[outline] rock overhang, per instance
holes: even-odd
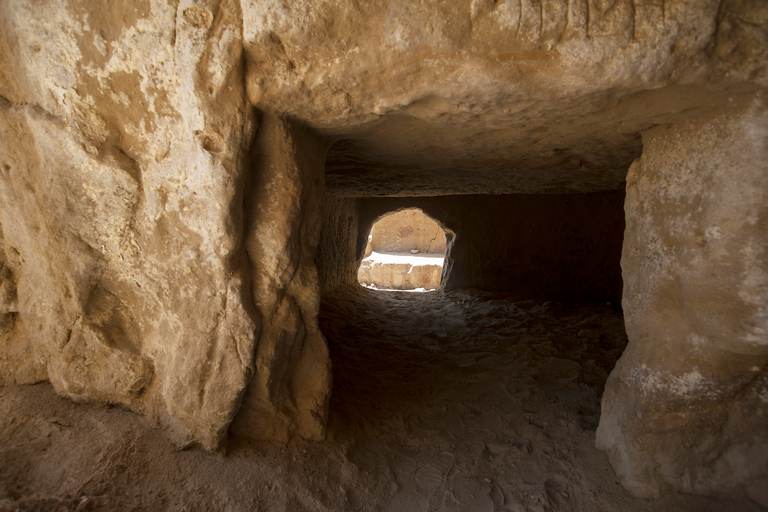
[[[521,2],[478,2],[444,5],[436,1],[425,5],[367,3],[363,6],[330,1],[309,7],[304,3],[288,8],[275,1],[243,6],[248,99],[258,107],[282,112],[310,126],[318,134],[335,142],[327,157],[327,184],[335,192],[348,197],[469,194],[593,192],[623,188],[627,168],[642,151],[641,132],[656,125],[674,122],[712,108],[727,107],[730,97],[743,93],[745,80],[757,89],[767,83],[765,68],[754,55],[766,53],[753,44],[760,36],[738,37],[739,51],[734,50],[734,30],[729,28],[759,14],[759,6],[745,5],[721,9],[717,2],[671,5],[618,3],[608,10],[575,2],[547,2],[535,9]]]
[[[678,122],[704,113],[723,112],[733,107],[734,98],[748,97],[759,88],[724,82],[720,84],[677,84],[647,89],[607,90],[592,94],[588,98],[540,99],[529,113],[504,113],[505,102],[478,104],[477,108],[489,113],[468,118],[461,114],[438,109],[430,117],[412,115],[408,107],[360,126],[326,131],[335,141],[327,155],[326,178],[329,189],[347,197],[427,195],[597,192],[624,188],[627,169],[642,151],[642,133],[656,126]]]

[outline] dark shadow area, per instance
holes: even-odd
[[[622,280],[620,262],[624,228],[623,190],[577,194],[493,195],[471,195],[424,197],[366,197],[356,198],[338,197],[330,189],[325,202],[322,234],[316,260],[322,293],[326,294],[341,286],[357,282],[357,270],[364,255],[368,236],[374,222],[384,214],[402,208],[419,208],[443,226],[449,226],[457,242],[446,259],[444,275],[451,272],[441,285],[449,289],[477,289],[503,292],[521,299],[585,301],[621,303]]]
[[[623,490],[615,493],[616,478],[604,453],[593,447],[602,393],[608,376],[627,343],[620,303],[622,287],[620,261],[624,227],[624,190],[561,194],[449,195],[411,197],[352,197],[332,186],[326,197],[322,235],[316,260],[322,293],[319,326],[328,342],[333,371],[328,437],[347,446],[346,458],[372,476],[386,474],[396,483],[388,510],[548,510],[621,509],[621,500],[632,500]],[[450,229],[456,242],[445,261],[450,273],[436,293],[378,292],[360,287],[356,278],[361,259],[369,253],[368,237],[374,223],[387,213],[405,208],[417,208]],[[409,181],[398,182],[405,196]]]
[[[451,289],[476,289],[499,291],[524,299],[620,302],[622,285],[620,261],[624,227],[623,205],[624,190],[580,194],[492,195],[472,195],[405,198],[362,198],[358,200],[358,253],[362,252],[369,226],[382,214],[400,207],[417,207],[450,227],[459,241],[450,253],[451,273],[444,287]]]
[[[328,340],[334,372],[329,431],[332,438],[349,440],[348,459],[374,473],[394,471],[401,486],[393,502],[402,504],[402,510],[418,510],[420,506],[447,506],[433,501],[438,494],[444,500],[448,489],[466,510],[483,510],[513,502],[530,503],[524,491],[541,485],[555,490],[546,503],[589,503],[604,479],[615,480],[604,455],[593,447],[604,382],[627,343],[621,313],[602,303],[572,303],[513,299],[509,294],[462,290],[441,291],[430,294],[392,292],[383,294],[353,286],[345,287],[323,298],[319,323]],[[574,478],[583,483],[579,489],[572,486]],[[564,471],[577,473],[562,479]]]

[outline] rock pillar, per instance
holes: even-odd
[[[624,281],[623,305],[629,345],[607,381],[596,445],[606,451],[623,485],[637,496],[657,496],[664,488],[700,493],[732,491],[744,486],[757,500],[768,486],[768,249],[768,114],[764,98],[752,99],[740,106],[737,101],[725,112],[668,126],[659,126],[643,134],[644,153],[629,169],[626,191],[626,229],[621,263]]]
[[[253,271],[252,284],[253,301],[263,318],[262,331],[258,341],[255,358],[256,373],[247,390],[242,406],[232,425],[232,431],[240,437],[286,441],[294,435],[317,440],[325,438],[328,401],[331,383],[330,360],[325,340],[317,324],[319,305],[319,283],[315,260],[321,233],[326,144],[299,125],[273,114],[264,114],[259,125],[246,209],[249,220],[246,248]]]

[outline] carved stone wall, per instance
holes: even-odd
[[[768,370],[768,152],[768,111],[764,95],[747,102],[735,103],[729,111],[669,127],[658,127],[644,135],[644,152],[628,172],[626,205],[627,223],[622,259],[625,323],[630,342],[606,384],[596,445],[606,450],[624,486],[638,496],[656,496],[667,488],[703,493],[735,489],[745,484],[763,495],[768,485]]]
[[[325,294],[343,285],[353,284],[357,281],[356,273],[359,263],[359,256],[357,252],[358,220],[358,207],[357,200],[348,198],[339,198],[329,193],[324,200],[321,240],[316,259],[321,287],[321,293]]]
[[[434,254],[444,254],[446,249],[446,235],[440,226],[421,211],[413,209],[408,209],[386,215],[376,221],[371,230],[364,255],[368,256],[372,251],[381,252],[407,253],[413,250],[421,253]]]
[[[626,184],[627,235],[623,253],[624,301],[630,345],[606,388],[599,439],[631,492],[648,496],[666,487],[709,493],[758,483],[766,474],[764,377],[765,292],[765,92],[768,87],[768,4],[760,0],[549,0],[380,2],[203,0],[108,2],[87,1],[0,2],[0,384],[27,383],[48,379],[59,394],[80,401],[121,404],[149,417],[178,445],[222,449],[230,431],[258,439],[323,438],[330,373],[324,340],[316,325],[318,294],[355,276],[347,271],[362,252],[349,235],[409,198],[422,198],[421,208],[457,232],[457,250],[472,237],[490,247],[492,235],[472,230],[474,200],[480,212],[515,210],[532,225],[567,226],[594,211],[611,211]],[[606,258],[618,247],[614,234],[622,220],[614,213],[596,220],[611,232],[604,247],[578,242],[578,228],[567,233],[590,264],[607,271],[595,282],[569,256],[551,255],[560,276],[570,269],[600,299],[617,296],[618,268]],[[504,280],[532,266],[512,252],[501,280],[490,273],[452,274],[456,286]],[[456,196],[463,216],[449,219],[450,208],[428,210],[446,196]],[[581,205],[577,216],[535,218],[535,210],[570,213],[565,197]],[[345,241],[334,257],[336,233]],[[661,436],[674,426],[681,434]]]
[[[330,361],[324,337],[318,328],[319,284],[315,260],[321,233],[323,188],[323,165],[327,146],[300,125],[267,113],[261,118],[246,197],[246,250],[251,269],[253,303],[263,320],[254,357],[257,371],[246,390],[242,404],[232,425],[233,434],[247,438],[286,441],[293,435],[316,440],[324,440],[331,383]]]

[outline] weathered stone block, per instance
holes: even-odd
[[[632,165],[627,178],[626,227],[622,259],[624,282],[623,304],[629,345],[607,381],[596,445],[606,451],[624,486],[637,496],[657,496],[665,488],[702,493],[730,491],[744,485],[768,485],[768,241],[768,112],[763,95],[746,104],[734,101],[732,108],[703,118],[657,128],[645,134],[643,156]]]
[[[365,253],[366,258],[373,252],[407,253],[414,251],[427,254],[446,254],[446,237],[445,233],[438,223],[418,209],[406,209],[383,216],[376,221],[372,227]]]

